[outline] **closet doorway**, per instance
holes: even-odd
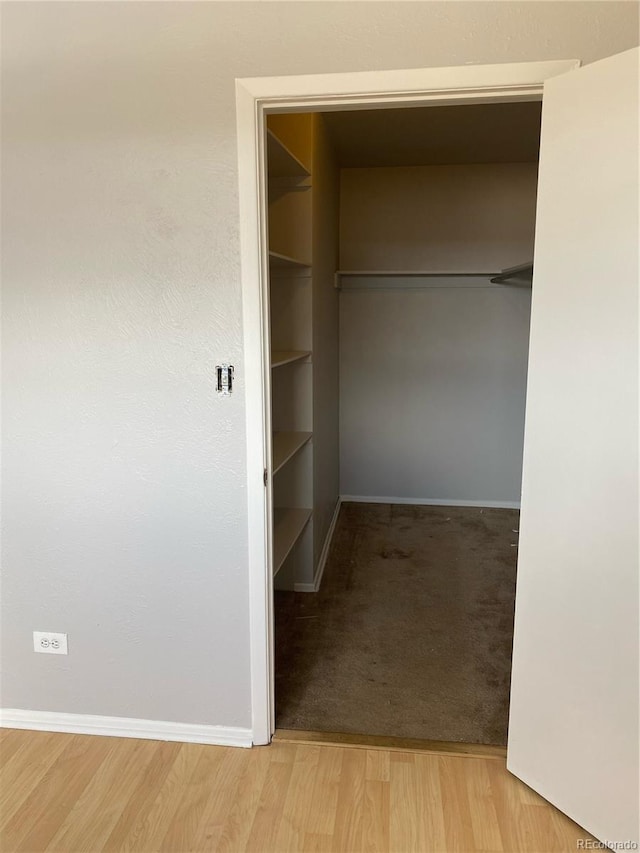
[[[273,611],[273,568],[287,559],[300,536],[315,530],[315,505],[310,516],[279,503],[274,480],[274,441],[271,431],[272,373],[293,364],[317,366],[307,345],[269,354],[269,269],[266,189],[266,114],[338,109],[494,102],[543,100],[542,127],[536,220],[535,265],[525,427],[523,479],[507,768],[600,838],[632,838],[637,820],[637,483],[628,476],[637,459],[637,156],[638,50],[633,50],[581,68],[576,61],[237,80],[237,111],[245,353],[243,377],[249,430],[247,445],[248,485],[252,724],[254,743],[269,743],[274,730]],[[614,774],[618,785],[607,796],[600,783],[603,774]],[[314,588],[317,576],[296,581]],[[279,258],[300,270],[299,259]],[[277,519],[287,522],[278,532],[271,524]]]
[[[275,707],[276,728],[506,746],[522,458],[541,103],[537,101],[273,115],[267,119],[270,274],[270,311],[274,521]]]

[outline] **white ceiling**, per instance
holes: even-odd
[[[499,104],[482,104],[333,112],[325,113],[324,117],[341,167],[362,167],[511,162],[535,162],[538,158],[541,106],[540,101]]]

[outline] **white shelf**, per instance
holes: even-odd
[[[276,177],[270,174],[268,177],[268,193],[270,202],[285,193],[292,192],[305,192],[311,189],[312,185],[310,177],[297,176],[289,177]]]
[[[303,532],[311,517],[312,513],[310,509],[279,508],[274,510],[273,555],[273,574],[275,575],[279,570]]]
[[[271,356],[271,367],[276,368],[291,363],[305,359],[311,355],[311,351],[272,351]]]
[[[269,263],[272,268],[281,269],[304,269],[310,267],[311,263],[308,261],[298,259],[273,251],[269,251]]]
[[[301,162],[278,138],[271,130],[267,130],[267,155],[268,171],[269,177],[280,178],[306,178],[310,176],[310,172]]]
[[[273,434],[272,452],[273,460],[273,474],[276,474],[312,437],[312,432],[290,432],[278,431]]]
[[[307,168],[298,159],[278,138],[273,131],[267,129],[267,163],[270,178],[308,178],[311,174]]]

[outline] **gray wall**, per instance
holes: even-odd
[[[518,287],[485,287],[483,280],[471,279],[479,288],[458,287],[449,279],[439,279],[441,288],[342,291],[340,298],[340,421],[341,495],[349,497],[437,502],[519,505],[520,495],[531,290]],[[403,285],[402,279],[394,279],[394,285]]]
[[[234,90],[234,77],[569,58],[591,61],[631,47],[637,40],[637,8],[631,3],[284,3],[16,3],[3,5],[4,447],[3,706],[245,726],[250,720],[245,433],[241,318]],[[69,632],[69,657],[35,656],[30,648],[32,628]],[[233,397],[219,400],[213,392],[213,367],[225,358],[236,365],[237,385]]]

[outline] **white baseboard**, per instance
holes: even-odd
[[[433,506],[467,507],[520,509],[520,502],[481,500],[483,501],[469,500],[458,500],[434,498],[415,498],[380,496],[342,495],[341,502],[371,503],[422,505]]]
[[[329,553],[340,509],[342,498],[338,497],[330,525],[327,532],[314,577],[313,583],[296,583],[294,586],[294,592],[316,592],[319,590]]]
[[[146,739],[243,747],[252,747],[252,733],[250,729],[200,724],[196,724],[117,717],[12,709],[0,709],[0,727],[32,730]]]

